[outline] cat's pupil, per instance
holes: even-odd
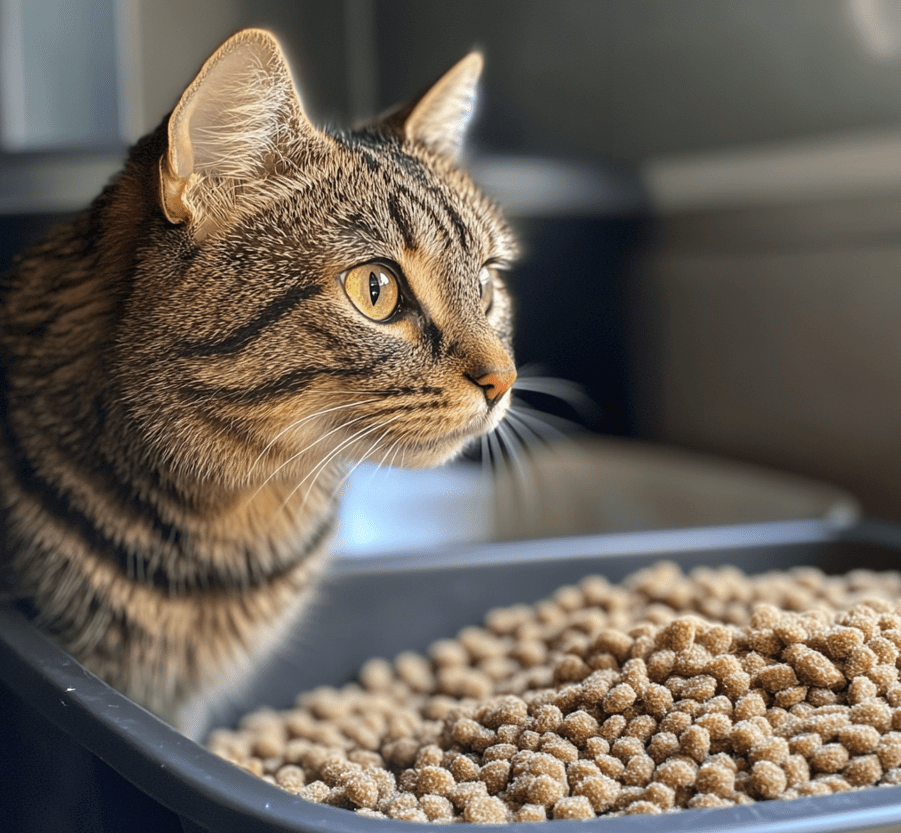
[[[375,306],[380,295],[380,281],[373,271],[369,273],[369,292],[372,305]]]

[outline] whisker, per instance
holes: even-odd
[[[500,442],[495,431],[487,435],[489,447],[489,459],[496,478],[506,472],[507,466]]]
[[[402,435],[395,439],[393,443],[383,452],[369,479],[370,484],[385,465],[388,468],[392,468],[395,460],[400,450],[399,446],[406,438]],[[391,454],[391,458],[390,462],[386,462],[389,454]],[[385,437],[383,436],[379,441]]]
[[[377,468],[380,469],[385,463],[384,457],[393,449],[391,460],[387,465],[388,468],[393,468],[397,455],[401,450],[401,446],[403,438],[402,436],[397,438],[393,444],[389,448],[379,463]]]
[[[513,428],[512,424],[502,424],[498,426],[499,438],[506,448],[511,459],[511,484],[524,513],[531,517],[542,508],[538,481],[527,469],[523,461],[529,458],[524,452],[526,448]]]
[[[515,389],[531,391],[548,395],[565,401],[572,405],[591,406],[595,404],[582,385],[573,381],[555,377],[539,377],[516,378]]]
[[[387,456],[393,449],[392,462],[402,444],[406,437],[401,435],[390,444],[386,450],[380,452],[380,458],[373,473],[373,476],[381,470]],[[375,442],[372,444],[363,456],[353,467],[351,472],[372,455],[376,451],[383,442],[388,434],[387,425],[394,420],[392,419],[382,425],[385,429]]]
[[[543,436],[553,436],[560,439],[570,440],[572,434],[584,430],[579,424],[565,418],[542,411],[521,400],[517,399],[508,414],[513,413],[522,420],[527,420],[530,424],[543,427]]]
[[[400,413],[392,417],[383,424],[368,426],[356,432],[346,439],[322,459],[291,491],[283,503],[283,509],[304,483],[312,477],[313,479],[304,496],[302,506],[306,504],[313,487],[321,474],[332,460],[338,455],[349,445],[361,438],[387,425],[404,415]]]
[[[494,479],[492,465],[490,459],[490,450],[488,436],[484,434],[479,437],[482,489],[487,494],[491,494],[493,489],[493,483]]]
[[[588,393],[584,385],[562,378],[553,376],[539,375],[540,369],[537,365],[524,368],[520,368],[518,377],[514,387],[514,392],[520,392],[533,393],[554,398],[566,403],[581,419],[587,423],[598,422],[603,416],[603,409],[598,404]]]
[[[297,484],[288,497],[288,500],[311,476],[313,479],[305,494],[303,503],[305,503],[312,489],[319,477],[325,470],[330,462],[336,458],[345,448],[360,439],[376,431],[383,426],[375,425],[371,425],[358,430],[325,455],[316,466],[311,469],[301,481]]]
[[[509,434],[508,426],[501,422],[493,432],[497,439],[500,450],[504,458],[506,472],[509,472],[513,481],[518,482],[521,471],[521,463],[516,445]]]
[[[348,403],[330,408],[324,409],[305,416],[291,423],[276,434],[269,442],[254,461],[248,471],[248,477],[251,475],[260,461],[271,449],[283,435],[310,420],[324,415],[330,413],[345,409],[367,404],[375,401],[379,401],[377,397]]]
[[[524,414],[517,410],[511,409],[507,415],[507,421],[523,441],[526,448],[551,445],[553,440],[569,440],[569,436],[548,425],[543,419],[540,412],[533,414]]]
[[[518,366],[517,369],[518,378],[537,378],[547,376],[548,365],[540,362],[530,362]]]
[[[499,528],[503,528],[504,523],[498,523],[498,519],[507,514],[514,515],[515,513],[512,506],[504,504],[498,500],[500,496],[499,485],[507,481],[508,477],[508,468],[495,430],[484,436],[488,453],[487,460],[492,483],[490,492],[492,496],[492,519],[493,535],[496,535]]]
[[[511,463],[511,468],[522,470],[522,455],[520,451],[522,444],[517,436],[509,424],[502,422],[496,427],[496,432],[501,445],[505,450],[508,458]]]
[[[324,434],[318,437],[306,446],[291,456],[275,469],[263,482],[250,497],[247,502],[250,503],[278,474],[281,471],[306,452],[333,434],[343,430],[349,426],[364,419],[368,416],[364,414],[357,417],[332,429]]]
[[[340,489],[342,488],[353,473],[372,453],[388,434],[387,428],[381,435],[354,464],[340,481],[335,489],[333,494],[337,494]],[[395,441],[395,445],[399,442],[400,438]]]

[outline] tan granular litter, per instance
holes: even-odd
[[[480,823],[572,819],[748,804],[758,800],[814,796],[878,785],[901,785],[901,574],[857,571],[835,578],[809,568],[749,577],[732,567],[696,569],[686,577],[674,564],[660,563],[614,586],[598,575],[560,589],[547,601],[492,610],[481,627],[466,627],[454,638],[434,642],[426,657],[412,653],[366,662],[355,684],[303,693],[289,711],[261,710],[245,718],[237,731],[216,730],[208,740],[211,751],[307,800],[350,809],[369,816],[420,821]]]

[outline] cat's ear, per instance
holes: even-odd
[[[475,51],[467,55],[449,70],[423,94],[413,102],[392,114],[386,119],[386,123],[410,140],[424,144],[441,154],[454,159],[458,154],[467,128],[474,112],[478,82],[483,66],[482,54]]]
[[[293,132],[313,129],[306,117],[292,81],[289,68],[277,41],[266,31],[249,29],[232,36],[206,61],[197,77],[181,97],[168,122],[168,149],[160,161],[160,197],[163,211],[172,223],[191,221],[200,227],[223,219],[229,208],[228,199],[238,186],[261,178],[278,153],[278,138],[289,124]]]

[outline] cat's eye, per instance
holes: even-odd
[[[397,308],[399,299],[398,279],[391,270],[383,264],[369,263],[348,270],[343,277],[344,289],[349,299],[362,314],[375,321],[384,321],[391,317]]]
[[[492,268],[483,265],[479,273],[479,280],[480,296],[482,308],[485,313],[489,311],[492,305],[494,289],[494,274]]]

